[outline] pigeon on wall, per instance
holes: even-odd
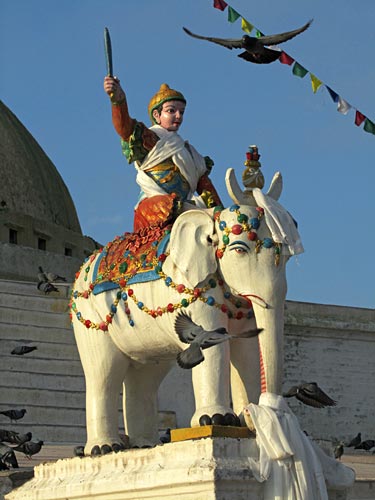
[[[26,409],[10,409],[12,410],[8,410],[0,411],[0,414],[2,414],[9,418],[12,421],[16,421],[23,418],[26,413],[27,413]]]
[[[28,432],[24,434],[20,434],[17,432],[10,430],[8,430],[0,429],[0,442],[5,442],[13,444],[20,445],[32,439],[32,433]]]
[[[227,39],[203,36],[193,33],[188,29],[183,26],[183,30],[190,36],[195,38],[212,42],[230,49],[244,49],[244,51],[237,56],[249,62],[260,64],[268,64],[273,62],[279,58],[281,53],[279,50],[275,50],[265,46],[272,46],[280,44],[289,40],[303,32],[312,24],[312,19],[299,29],[273,35],[253,37],[244,34],[241,38],[235,39]]]
[[[21,452],[23,453],[29,458],[38,453],[39,453],[44,443],[44,442],[40,440],[36,442],[30,442],[32,441],[25,442],[22,444],[12,448],[15,451]]]
[[[355,447],[359,445],[360,445],[361,441],[361,432],[360,432],[345,446],[350,447]]]

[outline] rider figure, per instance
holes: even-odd
[[[174,220],[181,211],[196,207],[204,208],[220,205],[221,201],[209,177],[213,162],[209,157],[202,157],[192,145],[182,139],[177,133],[182,122],[186,101],[182,93],[170,88],[167,84],[162,84],[159,90],[151,99],[148,110],[152,125],[149,129],[142,123],[130,117],[125,94],[118,79],[107,76],[104,80],[104,90],[110,97],[112,105],[112,121],[115,129],[120,136],[123,151],[129,163],[134,163],[137,171],[136,181],[142,189],[134,213],[134,231],[154,225],[164,225]],[[200,196],[193,195],[196,191]]]

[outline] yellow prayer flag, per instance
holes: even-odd
[[[311,73],[310,72],[310,76],[312,85],[312,89],[315,94],[319,88],[322,84],[322,80],[321,82],[316,76]]]
[[[254,28],[254,26],[246,20],[243,18],[241,18],[241,26],[242,30],[248,33],[252,33],[251,32]]]

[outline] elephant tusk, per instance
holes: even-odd
[[[258,305],[259,306],[265,309],[268,309],[269,307],[265,300],[258,296],[253,294],[240,294],[242,298],[243,297],[247,300]]]

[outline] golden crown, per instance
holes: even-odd
[[[152,97],[149,103],[148,108],[149,115],[151,119],[152,123],[157,123],[156,122],[152,114],[155,109],[167,101],[173,100],[177,100],[182,101],[186,103],[186,100],[181,92],[170,88],[165,82],[160,87],[159,91]]]

